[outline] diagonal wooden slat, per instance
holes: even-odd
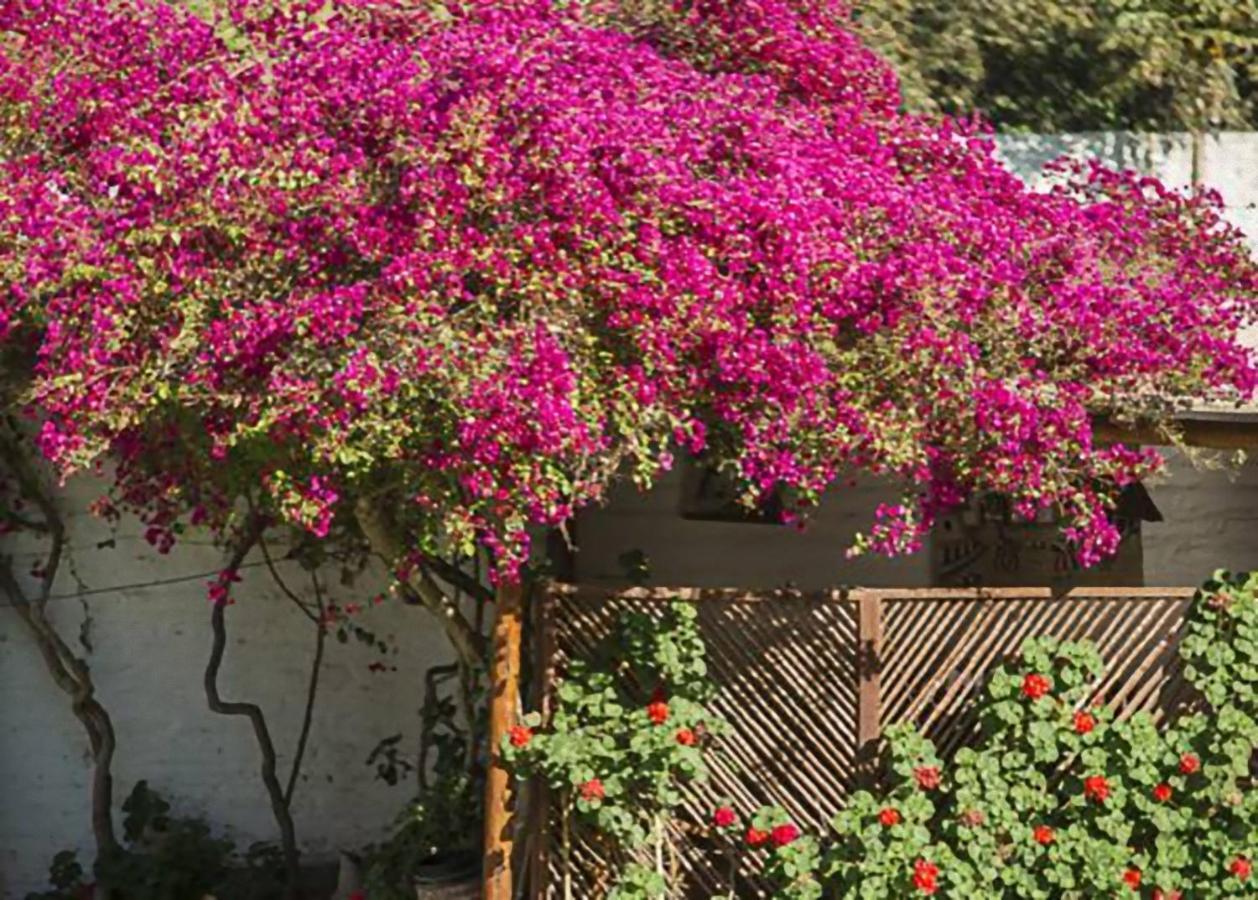
[[[803,828],[823,829],[843,804],[857,777],[862,701],[876,728],[912,721],[948,756],[977,734],[976,707],[991,671],[1013,657],[1029,636],[1093,641],[1105,662],[1105,672],[1095,685],[1093,702],[1107,704],[1122,718],[1144,709],[1158,716],[1173,715],[1200,703],[1184,680],[1177,654],[1183,620],[1194,592],[1186,588],[1084,588],[1056,598],[1042,588],[869,590],[813,593],[690,589],[638,589],[616,592],[596,588],[551,586],[542,610],[536,666],[544,681],[541,704],[547,710],[555,682],[571,660],[590,655],[626,610],[662,615],[665,602],[678,599],[697,604],[701,631],[707,641],[711,674],[720,689],[713,708],[731,723],[732,732],[714,742],[708,783],[689,786],[670,837],[689,897],[724,896],[728,891],[726,863],[707,828],[714,806],[728,798],[743,813],[767,804],[782,805]],[[535,835],[532,898],[561,898],[563,869],[554,810],[543,809],[531,819]],[[589,840],[572,849],[572,897],[600,900],[612,886],[614,873],[626,860]],[[859,604],[872,602],[881,638],[877,658],[862,662]],[[755,876],[760,862],[751,858],[739,873],[738,897],[766,897],[768,888]],[[858,691],[862,671],[875,671],[873,705]]]

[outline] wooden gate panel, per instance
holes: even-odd
[[[535,633],[535,671],[550,690],[570,659],[590,654],[626,610],[663,614],[665,602],[677,599],[697,604],[711,675],[720,690],[713,708],[730,722],[731,734],[717,741],[710,756],[711,781],[691,789],[674,829],[677,862],[696,898],[725,892],[724,860],[709,843],[707,824],[716,805],[730,799],[742,813],[768,804],[781,805],[806,830],[823,832],[850,792],[869,772],[870,756],[888,724],[911,721],[933,740],[946,757],[975,736],[977,703],[991,670],[1015,655],[1029,636],[1093,641],[1107,666],[1093,697],[1125,717],[1144,709],[1161,718],[1196,702],[1184,681],[1177,654],[1184,617],[1194,593],[1190,588],[1086,588],[1056,598],[1039,588],[876,590],[812,593],[682,589],[637,589],[625,591],[552,586],[543,598]],[[534,791],[543,804],[532,819],[532,898],[561,897],[561,872],[555,823],[543,791]],[[619,862],[605,848],[584,843],[573,850],[573,897],[592,900],[602,897]],[[759,887],[751,870],[741,873],[739,896],[759,896]],[[536,700],[547,711],[552,698],[544,691]]]
[[[706,827],[716,806],[726,798],[746,812],[771,803],[785,807],[802,827],[822,831],[833,818],[854,781],[857,734],[856,606],[840,593],[746,592],[714,590],[633,590],[615,593],[560,588],[547,597],[545,621],[551,670],[561,673],[569,658],[591,653],[625,611],[663,614],[666,602],[677,599],[697,604],[700,629],[707,644],[710,674],[720,690],[712,708],[730,723],[731,733],[715,742],[708,783],[694,786],[684,805],[675,837],[680,865],[701,897],[721,891],[726,879],[723,860],[707,844]],[[602,865],[590,865],[599,855],[587,845],[576,853],[580,871],[573,886],[575,897],[599,897]],[[549,896],[558,897],[561,866],[553,819],[549,824]]]

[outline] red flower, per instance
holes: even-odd
[[[1033,834],[1034,840],[1038,843],[1046,846],[1055,842],[1055,835],[1052,828],[1046,825],[1039,825],[1034,828]]]
[[[1153,891],[1152,900],[1182,900],[1182,893],[1176,889],[1165,893],[1161,888],[1157,888]]]
[[[922,893],[930,895],[935,893],[938,887],[937,881],[940,869],[934,864],[924,859],[918,859],[914,865],[913,884]]]
[[[1092,714],[1086,711],[1076,711],[1073,718],[1074,729],[1077,734],[1084,735],[1093,731],[1096,725],[1096,719]]]
[[[1179,764],[1179,771],[1185,775],[1190,775],[1200,771],[1201,767],[1200,759],[1194,754],[1190,753],[1186,753],[1181,756]]]
[[[1245,857],[1237,856],[1231,863],[1229,867],[1229,872],[1234,875],[1241,881],[1246,881],[1251,877],[1253,869],[1251,861]]]
[[[772,828],[771,837],[773,844],[777,847],[784,847],[795,841],[800,835],[800,830],[793,824],[787,823]]]
[[[515,725],[509,729],[509,738],[511,745],[517,748],[522,748],[528,745],[533,736],[533,732],[528,727],[521,725]]]
[[[719,828],[726,828],[735,824],[737,820],[737,813],[730,807],[727,806],[717,807],[713,814],[713,824]]]
[[[604,787],[600,779],[595,778],[585,782],[580,788],[581,797],[587,801],[604,800],[605,794]]]
[[[653,703],[661,703],[666,701],[667,697],[666,692],[663,685],[658,685],[653,691],[650,700]]]
[[[1099,804],[1104,803],[1108,797],[1110,792],[1110,787],[1105,777],[1101,776],[1090,776],[1084,780],[1084,793],[1087,798],[1094,801]]]
[[[746,831],[746,840],[749,845],[754,847],[763,845],[770,837],[769,833],[765,831],[751,827]]]
[[[349,894],[347,900],[367,900],[367,895],[365,891],[361,890],[355,890]]]
[[[1033,701],[1037,701],[1048,694],[1051,689],[1051,680],[1044,675],[1033,673],[1024,678],[1021,689],[1022,694]]]
[[[1154,787],[1152,793],[1153,797],[1157,802],[1164,803],[1170,801],[1173,795],[1173,788],[1167,783],[1163,782]]]
[[[682,728],[677,731],[676,736],[677,743],[684,746],[694,746],[697,741],[697,737],[694,731],[688,728]]]
[[[914,770],[914,776],[919,787],[924,790],[934,790],[939,788],[941,783],[941,777],[939,769],[933,766],[928,767],[919,767]]]
[[[881,810],[878,817],[880,822],[883,826],[888,828],[900,823],[901,817],[898,811],[892,807],[886,807]]]
[[[648,705],[647,710],[648,715],[653,724],[658,725],[662,725],[667,721],[669,714],[669,709],[667,704],[661,701],[655,701]]]
[[[1123,881],[1132,891],[1139,891],[1142,876],[1140,871],[1135,869],[1127,869],[1123,875]]]

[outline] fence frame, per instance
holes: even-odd
[[[856,783],[871,783],[876,777],[883,731],[883,669],[885,662],[884,623],[887,603],[957,601],[991,602],[1022,601],[1067,602],[1073,600],[1189,601],[1198,589],[1189,587],[1085,587],[1054,595],[1050,588],[857,588],[816,591],[662,587],[617,589],[609,586],[548,582],[533,593],[531,655],[535,686],[531,700],[546,721],[552,709],[558,647],[556,613],[559,599],[619,600],[660,603],[678,600],[695,603],[717,600],[733,603],[768,603],[784,599],[845,604],[854,607],[856,627],[856,752],[854,774]],[[527,881],[531,900],[547,898],[550,845],[550,807],[548,793],[541,784],[533,784],[528,812]],[[1137,670],[1142,674],[1154,661],[1153,657]],[[937,686],[942,672],[927,683]],[[1166,640],[1177,641],[1178,635],[1167,634]]]

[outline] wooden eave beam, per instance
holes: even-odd
[[[1210,417],[1198,414],[1190,414],[1179,417],[1176,421],[1186,445],[1221,450],[1249,450],[1258,447],[1258,416]],[[1093,438],[1100,443],[1118,443],[1155,446],[1171,444],[1158,429],[1146,426],[1131,428],[1117,424],[1105,416],[1096,416],[1093,421]]]

